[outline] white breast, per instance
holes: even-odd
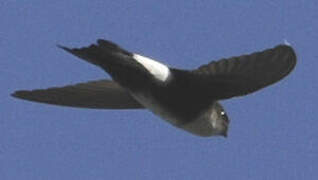
[[[157,79],[161,81],[165,81],[168,79],[170,72],[169,68],[165,65],[161,63],[147,57],[142,56],[138,54],[134,54],[133,57],[136,61],[142,65]]]

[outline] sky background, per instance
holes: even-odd
[[[310,1],[283,0],[253,1],[195,1],[141,0],[137,1],[109,0],[71,0],[67,1],[19,0],[0,0],[0,7],[0,180],[16,180],[25,179],[40,180],[45,179],[49,180],[90,179],[94,180],[117,179],[240,179],[318,179],[318,120],[317,101],[318,53],[317,49],[318,31],[318,2],[314,0]],[[216,137],[207,138],[197,137],[173,127],[148,111],[142,110],[99,110],[68,108],[29,102],[12,98],[9,94],[16,90],[53,87],[110,77],[101,70],[57,48],[56,44],[72,47],[81,47],[94,43],[99,38],[108,39],[127,49],[159,60],[171,66],[190,69],[213,60],[266,49],[282,43],[286,39],[292,44],[298,57],[298,63],[294,71],[282,81],[261,91],[245,97],[232,99],[222,102],[231,120],[228,138]]]

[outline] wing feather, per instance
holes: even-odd
[[[199,68],[190,72],[191,79],[200,87],[203,88],[208,92],[214,94],[216,99],[224,99],[249,94],[277,82],[286,76],[292,71],[296,64],[296,55],[292,47],[285,45],[280,45],[260,52],[256,52],[251,54],[228,58],[217,61],[213,61],[208,64],[200,66]]]
[[[97,81],[94,81],[61,87],[55,87],[47,89],[40,89],[28,91],[24,90],[15,92],[11,95],[14,97],[26,100],[50,104],[66,106],[86,108],[107,109],[132,109],[143,108],[125,89],[120,86],[115,82],[110,80],[101,80]]]

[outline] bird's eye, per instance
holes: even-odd
[[[229,120],[227,114],[226,115],[225,111],[221,111],[220,113],[223,118],[223,120],[227,123],[229,123]]]

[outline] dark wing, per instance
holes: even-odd
[[[190,72],[191,81],[193,81],[199,87],[205,89],[206,92],[212,94],[215,99],[224,99],[249,94],[281,80],[292,71],[296,64],[296,56],[294,51],[290,46],[284,45],[278,45],[276,47],[259,52],[251,53],[253,54],[239,56],[226,59],[222,59],[218,61],[203,65],[197,69]]]
[[[29,91],[17,91],[12,94],[14,97],[26,100],[44,103],[58,105],[76,107],[86,108],[107,109],[130,109],[143,108],[126,90],[113,81],[109,80],[98,80],[100,81],[95,81],[66,86],[64,87],[57,87],[46,89],[35,90]]]

